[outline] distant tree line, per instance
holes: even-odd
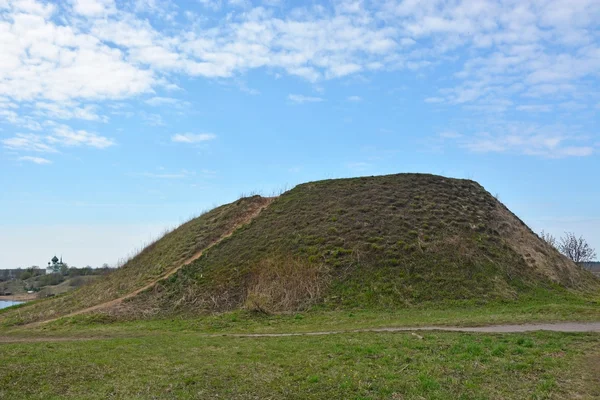
[[[57,282],[49,284],[58,284],[66,279],[79,276],[98,275],[104,275],[114,270],[116,268],[112,268],[106,264],[99,268],[94,268],[90,266],[80,268],[74,267],[70,267],[67,263],[63,263],[55,267],[49,269],[49,273],[46,273],[46,269],[42,269],[38,266],[33,266],[26,268],[20,268],[9,270],[0,270],[0,281],[4,281],[14,279],[27,280],[35,277],[39,280],[51,282]]]

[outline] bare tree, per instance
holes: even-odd
[[[542,230],[540,234],[540,238],[543,240],[548,244],[555,248],[558,248],[556,238],[551,234]]]
[[[574,233],[566,232],[564,236],[561,238],[561,242],[558,247],[561,253],[576,263],[582,263],[592,261],[597,257],[594,249],[590,247],[586,240],[581,235],[578,239]]]

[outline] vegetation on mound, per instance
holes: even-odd
[[[129,293],[159,278],[169,271],[231,231],[250,214],[266,204],[267,199],[254,195],[214,209],[185,223],[148,246],[118,269],[104,277],[71,293],[46,300],[28,303],[17,310],[7,310],[3,313],[1,322],[6,325],[27,323],[52,318],[109,301]]]
[[[483,303],[499,300],[513,300],[533,291],[597,290],[598,284],[591,275],[563,257],[553,248],[541,240],[515,216],[476,182],[418,174],[402,174],[374,177],[319,181],[300,185],[280,196],[251,223],[214,247],[202,257],[155,287],[131,300],[119,311],[127,315],[168,314],[183,312],[222,311],[245,307],[270,312],[299,310],[316,305],[321,308],[388,308],[471,299]]]
[[[401,174],[385,176],[330,180],[302,184],[273,200],[256,196],[217,208],[179,227],[145,249],[116,272],[74,293],[3,312],[1,321],[5,326],[49,319],[124,296],[150,284],[151,288],[103,312],[126,318],[248,309],[267,313],[317,309],[379,309],[449,305],[461,303],[482,304],[524,300],[542,292],[549,298],[571,297],[584,298],[583,293],[598,292],[598,280],[560,254],[536,235],[503,205],[475,182],[420,174]],[[186,266],[182,263],[204,248],[203,256]],[[268,204],[266,209],[244,226],[239,225]],[[182,266],[177,272],[165,279],[160,278]]]

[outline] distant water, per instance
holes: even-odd
[[[0,309],[6,308],[8,307],[22,303],[21,301],[10,301],[0,300]]]

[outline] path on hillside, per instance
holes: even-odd
[[[182,268],[190,264],[200,258],[205,252],[232,235],[236,231],[243,226],[249,223],[255,218],[273,201],[274,197],[264,198],[265,202],[254,210],[244,216],[228,231],[218,239],[181,262],[161,276],[141,287],[127,294],[115,299],[51,319],[40,321],[25,325],[22,327],[31,327],[49,323],[62,318],[67,318],[115,306],[127,299],[131,298],[152,287],[161,281],[168,278],[177,272]]]
[[[425,331],[477,333],[519,333],[537,331],[548,331],[570,333],[577,332],[581,333],[600,332],[600,322],[562,322],[560,323],[520,324],[504,325],[493,325],[474,327],[440,326],[402,327],[365,328],[361,329],[328,331],[308,332],[276,333],[233,333],[211,334],[199,334],[202,337],[260,338],[310,336],[318,336],[355,333],[401,333]],[[48,342],[78,341],[87,340],[105,340],[115,338],[127,338],[123,336],[73,337],[34,337],[0,336],[0,343],[25,343]],[[423,338],[415,334],[418,338]]]

